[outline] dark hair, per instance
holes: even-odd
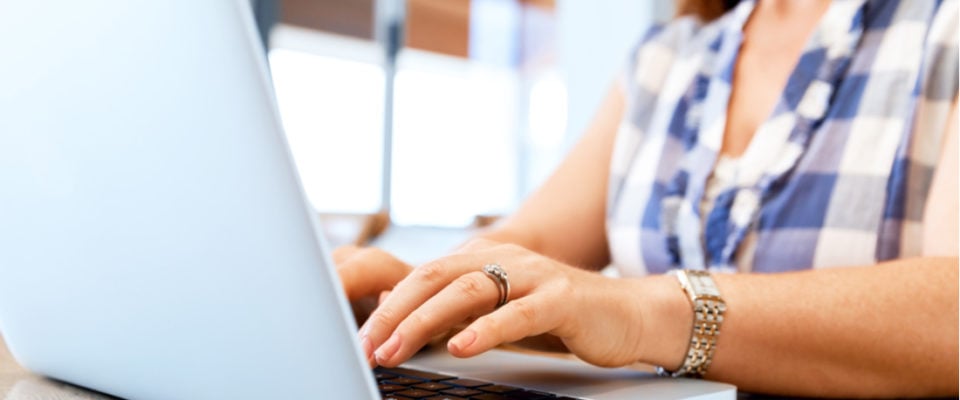
[[[676,16],[682,16],[693,15],[698,17],[704,21],[710,21],[719,17],[736,6],[740,0],[675,0]]]

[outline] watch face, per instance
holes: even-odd
[[[708,275],[698,275],[693,280],[697,292],[706,295],[715,296],[719,296],[719,292],[716,287],[714,283],[712,278]]]
[[[714,296],[719,297],[720,295],[718,290],[711,276],[707,273],[703,271],[687,271],[686,275],[692,292],[698,296]]]

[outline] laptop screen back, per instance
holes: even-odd
[[[339,398],[376,398],[375,388],[354,337],[355,327],[307,207],[279,125],[262,52],[246,0],[95,0],[79,2],[17,1],[0,3],[0,216],[0,330],[18,361],[36,372],[123,397],[170,399],[304,398],[323,393]]]

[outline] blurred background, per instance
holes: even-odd
[[[620,71],[629,49],[651,23],[671,18],[673,1],[603,0],[251,0],[268,54],[283,124],[311,204],[326,221],[325,228],[334,244],[413,240],[419,242],[432,233],[435,246],[454,245],[472,227],[482,226],[509,212],[550,173],[589,122],[602,97]],[[417,233],[399,236],[393,233],[412,230]]]

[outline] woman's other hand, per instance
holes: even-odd
[[[343,287],[352,307],[358,325],[362,324],[376,307],[381,296],[392,288],[412,271],[412,267],[380,249],[370,247],[344,246],[334,250],[332,256]]]

